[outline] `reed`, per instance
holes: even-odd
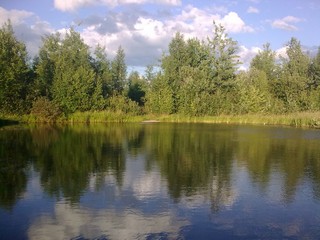
[[[230,115],[208,116],[186,116],[177,114],[163,115],[154,115],[150,114],[144,115],[138,115],[126,114],[122,112],[100,111],[96,111],[94,112],[76,112],[67,116],[63,116],[56,120],[56,122],[69,124],[76,123],[105,123],[109,122],[122,123],[150,121],[152,122],[156,121],[165,122],[188,123],[213,123],[236,124],[247,124],[270,125],[277,125],[299,127],[320,128],[320,112],[300,112],[287,114],[277,115],[250,114],[242,115]],[[27,115],[0,115],[0,120],[5,121],[15,121],[27,123],[39,123],[44,122],[33,115],[29,114]]]

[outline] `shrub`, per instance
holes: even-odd
[[[46,122],[51,122],[56,121],[59,116],[61,116],[62,113],[60,109],[56,104],[45,97],[39,97],[34,101],[32,106],[31,113],[32,114],[35,116],[37,121]]]

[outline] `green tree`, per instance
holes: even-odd
[[[172,113],[173,109],[173,95],[172,90],[167,81],[165,77],[159,73],[158,74],[152,82],[150,87],[146,94],[146,107],[147,111],[151,113],[162,114],[168,114]]]
[[[55,75],[56,69],[56,64],[60,55],[61,51],[61,37],[59,33],[55,33],[47,36],[42,39],[43,43],[39,51],[39,55],[37,60],[34,65],[35,65],[35,70],[36,76],[33,90],[35,97],[42,96],[52,99],[52,86]]]
[[[308,87],[308,71],[310,62],[309,58],[302,50],[300,42],[296,38],[292,38],[287,45],[287,50],[286,52],[288,57],[287,59],[283,58],[281,73],[275,84],[275,88],[276,96],[282,100],[285,104],[288,111],[308,110],[308,101],[307,97],[308,93],[307,91]]]
[[[225,31],[225,29],[222,25],[218,25],[214,23],[214,35],[213,39],[208,39],[210,50],[210,56],[213,61],[212,71],[213,75],[212,78],[214,89],[218,89],[229,90],[234,84],[235,79],[236,75],[237,66],[239,63],[239,56],[236,55],[237,49],[238,49],[237,42],[232,39]]]
[[[21,113],[27,111],[27,102],[26,102],[29,80],[29,72],[30,70],[27,64],[27,53],[26,49],[25,44],[17,40],[15,36],[14,37],[14,32],[10,21],[7,21],[0,29],[0,111],[6,113]]]
[[[164,55],[161,60],[161,66],[163,70],[164,77],[166,78],[166,81],[171,88],[173,104],[173,112],[177,112],[179,109],[179,104],[178,93],[181,86],[182,85],[181,70],[182,67],[187,65],[186,43],[182,34],[178,32],[169,44],[169,50],[168,55]]]
[[[243,114],[250,113],[266,113],[272,110],[272,97],[270,92],[268,83],[267,74],[263,70],[259,70],[255,68],[251,68],[248,72],[243,72],[238,74],[237,79],[236,92],[238,100],[237,107],[237,113]]]
[[[95,80],[95,74],[91,66],[90,61],[89,48],[82,40],[79,33],[75,32],[74,29],[70,29],[66,34],[65,38],[61,44],[61,50],[55,64],[55,72],[53,84],[53,100],[67,113],[71,113],[77,111],[85,111],[91,109],[92,100],[91,98],[95,88],[94,82]]]
[[[313,59],[312,57],[311,63],[309,69],[309,75],[310,83],[310,87],[315,89],[319,87],[320,85],[320,46],[316,55]]]
[[[123,91],[124,90],[127,73],[127,69],[125,61],[125,54],[124,49],[120,46],[117,51],[116,55],[111,64],[112,78],[112,89],[114,94],[121,94]]]
[[[94,53],[95,59],[94,57],[93,64],[97,77],[97,82],[101,82],[102,86],[102,91],[104,99],[105,98],[109,97],[112,93],[113,84],[111,68],[111,64],[107,57],[106,51],[105,47],[100,47],[102,46],[98,45],[95,50]]]
[[[270,48],[270,45],[271,44],[267,43],[263,45],[263,50],[258,53],[251,61],[250,65],[250,69],[254,68],[261,71],[265,72],[268,81],[272,81],[276,76],[275,77],[277,66],[276,67],[275,57],[276,55],[274,51]]]
[[[130,73],[128,80],[129,89],[128,90],[128,97],[139,104],[139,106],[143,106],[144,105],[144,101],[146,88],[146,83],[144,79],[140,77],[139,73],[136,71],[134,71]]]

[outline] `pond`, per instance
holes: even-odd
[[[54,126],[9,126],[0,128],[0,239],[188,239],[320,239],[320,130],[240,125],[151,123],[153,124],[103,124],[66,126],[62,127]]]

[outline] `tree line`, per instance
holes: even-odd
[[[30,62],[25,44],[16,38],[10,20],[0,28],[0,114],[30,114],[52,120],[75,112],[98,111],[108,111],[129,114],[179,114],[189,116],[259,113],[259,114],[296,112],[301,111],[320,111],[320,48],[314,58],[303,51],[300,41],[292,37],[286,46],[287,57],[278,59],[268,43],[264,44],[262,50],[253,58],[247,71],[239,71],[240,59],[238,55],[238,43],[227,35],[223,26],[213,23],[213,36],[203,40],[195,38],[186,40],[182,34],[176,33],[169,44],[167,53],[162,54],[158,68],[147,66],[143,77],[135,70],[128,75],[124,50],[120,45],[113,60],[108,58],[105,47],[97,45],[93,52],[84,42],[79,33],[71,27],[64,36],[58,33],[44,36],[38,55]]]

